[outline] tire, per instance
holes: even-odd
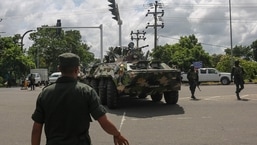
[[[151,98],[153,102],[157,102],[161,101],[162,97],[162,94],[156,93],[157,94],[153,94],[152,93]]]
[[[139,98],[143,99],[147,97],[148,96],[144,93],[140,94],[139,93],[138,98]]]
[[[42,85],[41,84],[40,82],[36,82],[38,83],[34,83],[36,84],[34,85],[38,87]]]
[[[106,92],[107,96],[107,106],[109,109],[113,109],[117,108],[118,104],[118,95],[116,87],[114,83],[111,79],[108,79],[107,84],[107,94]]]
[[[178,91],[171,91],[169,92],[165,92],[164,95],[165,102],[168,104],[177,104],[179,96],[179,95]]]
[[[227,77],[223,77],[222,79],[221,77],[221,84],[224,85],[229,85],[230,83],[229,79]]]
[[[95,90],[99,96],[98,91],[99,91],[98,88],[98,80],[94,79],[92,79],[90,83],[90,85],[94,90],[95,88]]]
[[[106,80],[105,79],[101,79],[99,83],[99,88],[98,86],[99,92],[98,91],[100,99],[102,105],[106,105],[107,103],[107,93]]]

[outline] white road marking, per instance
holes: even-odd
[[[203,96],[197,97],[201,100],[210,101],[217,101],[226,100],[230,100],[232,98],[236,98],[236,95],[225,95],[223,96]],[[243,99],[248,99],[254,101],[256,101],[257,99],[257,94],[244,94],[246,95],[241,95],[239,96]],[[178,99],[180,100],[190,100],[190,97],[184,97],[182,98],[182,97]]]
[[[120,132],[121,130],[121,129],[124,123],[125,119],[126,112],[124,112],[122,117],[119,129]]]
[[[241,98],[244,98],[250,96],[248,95],[242,95]]]
[[[202,100],[211,100],[222,97],[220,96],[212,96],[214,97],[209,97],[205,99]]]
[[[185,120],[188,119],[192,119],[192,117],[178,117],[177,119]]]
[[[200,118],[205,119],[211,119],[213,117],[209,116],[203,116]]]

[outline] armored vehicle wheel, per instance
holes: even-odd
[[[90,86],[95,89],[95,90],[97,93],[98,95],[98,90],[99,92],[98,87],[98,81],[96,79],[92,79],[90,83]]]
[[[162,94],[156,93],[157,94],[152,94],[151,97],[152,101],[155,102],[159,102],[162,98]]]
[[[139,98],[143,99],[147,97],[147,95],[143,93],[139,95],[138,94],[138,98]]]
[[[172,91],[168,92],[165,92],[164,95],[165,102],[168,104],[176,104],[178,102],[178,98],[179,96],[178,91]]]
[[[113,109],[117,108],[118,96],[117,90],[115,85],[113,81],[110,79],[108,79],[107,82],[107,94],[106,92],[107,96],[107,105],[109,109]]]
[[[106,85],[106,80],[105,79],[101,79],[99,83],[99,88],[98,86],[99,90],[99,94],[100,100],[103,105],[106,105],[107,103],[107,96],[106,92],[107,94]]]

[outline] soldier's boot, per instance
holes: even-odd
[[[237,99],[237,100],[241,100],[240,95],[239,97],[239,93],[236,93]]]
[[[197,98],[193,95],[190,97],[195,100]]]

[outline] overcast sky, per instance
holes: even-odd
[[[12,36],[19,34],[23,35],[27,31],[44,25],[55,26],[57,19],[61,19],[63,27],[97,27],[103,24],[103,40],[104,54],[110,46],[119,46],[119,27],[116,21],[112,19],[112,15],[109,9],[108,0],[1,0],[0,9],[0,33],[1,37]],[[211,54],[224,54],[224,48],[230,48],[230,33],[229,0],[159,0],[158,2],[163,4],[162,8],[158,8],[158,12],[164,11],[164,15],[159,23],[164,23],[164,28],[158,28],[158,44],[160,45],[177,43],[180,37],[195,34],[205,51]],[[115,0],[118,5],[121,18],[123,22],[122,27],[122,45],[127,46],[131,41],[130,32],[139,30],[141,32],[146,31],[145,40],[138,41],[140,46],[149,45],[145,50],[154,48],[154,29],[150,27],[146,29],[147,23],[153,24],[153,15],[146,16],[148,10],[153,11],[149,4],[156,2],[153,0]],[[238,45],[249,46],[253,41],[257,40],[257,0],[231,0],[232,13],[232,23],[233,45]],[[100,58],[100,29],[79,29],[82,36],[82,40],[91,46],[91,52],[94,52],[95,56]],[[28,39],[28,34],[24,38],[25,48],[33,43]]]

